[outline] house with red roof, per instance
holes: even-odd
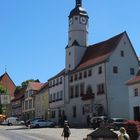
[[[35,118],[35,94],[37,94],[37,93],[43,85],[43,83],[37,82],[29,82],[27,86],[24,94],[24,98],[22,104],[22,112],[24,120],[32,119]]]
[[[4,73],[4,74],[0,76],[0,85],[1,85],[7,89],[10,96],[10,99],[13,99],[14,97],[14,92],[16,88],[16,85],[15,84],[7,72]]]
[[[14,98],[14,92],[16,88],[16,85],[15,84],[7,72],[6,72],[0,76],[0,85],[7,89],[7,91],[10,97],[6,98],[9,100],[11,101],[9,101],[7,101],[11,103],[10,104],[8,104],[6,108],[3,110],[4,112],[7,116],[11,116],[12,113],[11,102],[12,99]],[[6,96],[8,96],[7,94]]]
[[[76,3],[74,9],[72,9],[69,15],[68,44],[66,48],[66,56],[65,69],[48,80],[49,84],[49,99],[50,107],[52,114],[52,119],[58,123],[68,120],[72,126],[87,126],[87,119],[88,117],[105,115],[109,117],[115,117],[130,118],[129,111],[129,98],[128,89],[124,82],[131,78],[132,78],[138,70],[139,66],[139,61],[135,51],[129,38],[126,32],[121,33],[104,41],[92,45],[88,45],[88,25],[89,19],[88,15],[86,11],[82,6],[82,0],[76,0]]]
[[[129,93],[129,105],[130,119],[138,121],[140,121],[140,69],[139,69],[136,75],[126,82],[127,87],[128,85]]]

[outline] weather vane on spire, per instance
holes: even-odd
[[[82,6],[82,0],[76,0],[76,6]]]

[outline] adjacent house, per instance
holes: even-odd
[[[127,84],[129,91],[129,107],[130,119],[140,121],[140,69],[135,76],[129,80],[128,80],[126,84]]]
[[[53,120],[59,124],[61,124],[64,119],[65,119],[64,104],[64,95],[65,97],[64,93],[65,93],[64,89],[65,83],[65,79],[64,74],[65,76],[65,70],[63,70],[60,72],[55,76],[48,80],[49,86],[49,102],[51,117]]]
[[[10,96],[10,99],[13,99],[14,98],[14,94],[16,87],[15,83],[13,81],[10,77],[8,73],[6,71],[4,74],[0,76],[0,85],[1,85],[7,89]]]
[[[121,33],[104,41],[92,45],[88,45],[88,25],[89,19],[88,15],[86,11],[82,6],[82,1],[76,1],[74,9],[72,9],[68,17],[69,21],[68,40],[68,44],[66,48],[66,57],[65,68],[59,73],[55,76],[49,79],[49,101],[53,119],[58,123],[66,119],[68,120],[71,125],[76,126],[86,126],[88,116],[106,115],[110,117],[120,117],[129,118],[129,100],[128,89],[124,82],[131,78],[132,78],[138,70],[139,66],[139,61],[134,49],[128,36],[126,32]],[[63,118],[62,120],[59,118]]]
[[[26,90],[26,85],[25,87],[19,88],[16,89],[14,95],[15,95],[14,99],[11,100],[12,110],[12,116],[16,116],[17,117],[21,120],[24,120],[22,112],[22,105],[24,97],[24,94]]]
[[[29,82],[26,89],[25,94],[24,92],[24,97],[22,105],[22,111],[24,119],[26,120],[30,119],[35,118],[35,98],[34,94],[36,94],[40,89],[43,85],[43,83],[37,82]]]
[[[50,114],[49,103],[48,88],[48,82],[46,82],[38,91],[35,95],[34,93],[35,103],[35,117],[38,118],[49,119],[51,117]]]
[[[16,85],[15,84],[7,72],[4,73],[4,74],[0,76],[0,85],[2,85],[5,89],[6,87],[8,95],[4,96],[3,95],[3,99],[1,95],[1,103],[4,102],[6,103],[3,104],[3,108],[2,106],[4,114],[8,116],[11,116],[12,114],[11,101],[14,97],[14,92],[16,88]]]

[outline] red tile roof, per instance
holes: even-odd
[[[44,83],[34,82],[29,82],[30,86],[31,89],[34,90],[38,90],[42,87]]]
[[[104,61],[108,59],[106,58],[110,58],[109,57],[115,49],[120,41],[125,32],[122,33],[111,38],[107,40],[94,45],[88,46],[86,51],[83,57],[83,58],[77,68],[77,69],[81,69],[92,65],[95,65]]]
[[[140,68],[139,70],[136,75],[137,76],[135,76],[131,79],[126,82],[127,85],[132,85],[133,84],[140,83]]]
[[[49,85],[47,81],[46,83],[44,83],[38,91],[37,94],[40,92],[45,88],[49,87]]]
[[[20,94],[13,99],[12,98],[12,102],[22,99],[24,96],[24,94]]]
[[[26,87],[22,87],[22,88],[17,89],[19,88],[16,89],[14,94],[15,96],[13,100],[12,101],[12,102],[22,99],[24,96],[25,91],[26,93]]]

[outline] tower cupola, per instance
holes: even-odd
[[[76,15],[87,16],[88,18],[88,15],[86,11],[82,6],[82,0],[76,0],[76,4],[74,9],[70,12],[69,18],[70,18]]]
[[[69,22],[68,39],[68,44],[66,48],[66,68],[67,70],[71,70],[75,69],[77,65],[78,65],[82,58],[87,48],[88,30],[88,15],[86,11],[82,6],[82,0],[75,0],[76,3],[74,9],[72,9],[69,15]]]

